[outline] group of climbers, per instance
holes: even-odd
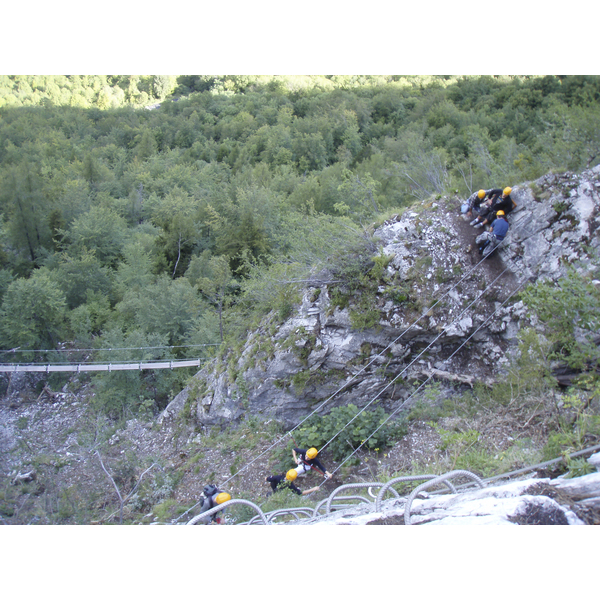
[[[501,189],[480,190],[469,197],[462,207],[462,211],[466,220],[476,216],[469,224],[476,228],[486,228],[481,234],[476,237],[475,242],[481,253],[486,259],[506,237],[509,227],[507,215],[516,208],[516,204],[511,197],[512,187]]]
[[[302,492],[294,483],[297,478],[305,476],[309,471],[313,470],[321,474],[327,479],[331,479],[332,475],[317,458],[318,450],[313,447],[308,449],[292,448],[293,459],[297,466],[286,473],[266,477],[265,482],[270,483],[272,490],[267,496],[281,489],[288,489],[299,495],[306,495],[321,489],[319,485]],[[231,495],[212,484],[207,484],[203,490],[204,499],[200,510],[200,514],[204,513],[217,506],[231,500]],[[203,524],[215,523],[220,524],[224,523],[223,515],[226,509],[224,509],[199,520]]]

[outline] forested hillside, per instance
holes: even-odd
[[[600,162],[600,76],[489,77],[318,76],[314,77],[190,76],[1,76],[0,81],[0,325],[3,362],[109,361],[206,355],[219,344],[239,345],[252,325],[271,309],[285,320],[298,298],[298,285],[325,264],[342,264],[349,253],[359,253],[374,224],[416,201],[450,192],[466,197],[474,190],[532,180],[552,170],[582,170]],[[143,411],[157,415],[193,373],[182,370],[151,373],[132,372],[94,375],[97,407],[120,418]],[[51,384],[61,385],[61,375],[52,375]]]

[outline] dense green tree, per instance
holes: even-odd
[[[182,275],[187,267],[192,251],[201,235],[201,223],[199,222],[198,203],[195,199],[180,188],[176,187],[160,200],[154,198],[154,208],[152,215],[152,222],[162,230],[156,242],[167,258],[171,267],[171,276]]]
[[[75,343],[79,347],[89,347],[93,342],[95,337],[99,336],[110,321],[112,314],[110,303],[108,297],[88,289],[85,302],[79,305],[68,313],[67,317],[71,334]]]
[[[450,185],[451,177],[448,167],[448,155],[445,150],[432,147],[431,143],[417,131],[410,131],[397,140],[386,139],[386,147],[398,159],[392,165],[393,173],[404,181],[413,196],[419,199],[423,199],[433,194],[442,194]]]
[[[12,282],[14,278],[13,274],[9,271],[5,269],[0,269],[0,304],[8,287]]]
[[[44,196],[41,179],[32,166],[26,162],[21,166],[11,168],[2,179],[0,190],[0,200],[3,212],[7,218],[5,230],[10,241],[18,251],[25,252],[32,263],[36,263],[45,252],[52,247],[52,233],[49,226],[48,212],[49,207]]]
[[[197,293],[186,278],[179,278],[172,280],[168,275],[161,275],[156,281],[139,291],[129,290],[115,308],[119,316],[119,321],[124,329],[134,328],[148,334],[152,332],[162,336],[171,345],[179,345],[184,340],[193,321],[205,308]]]
[[[563,105],[554,105],[549,119],[546,141],[550,146],[551,151],[558,153],[571,169],[577,170],[585,168],[589,168],[600,161],[600,106],[596,105],[587,107],[576,106],[568,109]]]
[[[175,84],[173,76],[168,75],[154,75],[153,78],[152,83],[154,95],[161,100],[165,98],[168,94],[172,92]]]
[[[223,312],[228,294],[239,286],[232,273],[227,259],[223,256],[211,257],[209,252],[205,251],[201,256],[195,257],[190,264],[186,276],[195,286],[206,299],[215,307],[219,320],[219,329],[221,342],[224,338],[223,333]]]
[[[224,205],[217,225],[216,242],[217,254],[224,255],[228,257],[232,271],[244,270],[243,263],[243,257],[246,253],[255,260],[264,259],[269,252],[271,245],[269,233],[275,229],[277,216],[270,211],[273,206],[273,200],[267,191],[255,188],[237,190],[237,201],[231,201]]]
[[[119,299],[123,299],[128,292],[143,293],[144,289],[154,281],[153,266],[153,260],[150,251],[146,250],[142,242],[138,241],[130,243],[123,248],[124,259],[118,266],[117,270],[114,276],[114,286],[115,294]]]
[[[122,249],[126,238],[127,226],[125,220],[111,209],[100,205],[93,205],[89,211],[76,218],[68,231],[64,232],[64,238],[68,245],[68,253],[74,256],[83,256],[92,250],[102,265],[113,265],[121,255]]]
[[[144,160],[157,153],[158,147],[156,141],[156,139],[153,134],[149,129],[145,129],[139,138],[139,141],[136,146],[135,151],[136,155],[140,160]]]
[[[343,198],[342,202],[333,207],[341,214],[352,214],[364,216],[373,216],[379,212],[379,207],[376,200],[377,188],[377,183],[367,172],[365,175],[359,176],[348,170],[343,173],[344,178],[338,189],[341,193]]]
[[[64,293],[68,308],[72,309],[85,302],[89,292],[98,292],[107,297],[111,295],[111,273],[108,267],[104,266],[96,256],[95,251],[86,250],[74,257],[67,254],[61,254],[56,268],[50,273]]]
[[[18,278],[9,285],[4,295],[0,312],[0,328],[3,334],[4,347],[19,347],[23,349],[46,349],[55,348],[61,340],[66,331],[65,320],[67,305],[64,292],[60,289],[59,285],[46,269],[35,270],[29,279]]]

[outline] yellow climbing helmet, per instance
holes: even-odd
[[[496,215],[497,217],[500,216],[505,216],[505,212],[501,210],[497,211]]]
[[[511,187],[505,187],[503,191],[503,195],[507,196],[508,195],[511,193],[512,189]]]
[[[310,460],[314,459],[317,456],[318,452],[316,448],[312,447],[313,448],[309,448],[306,453],[306,457]]]
[[[230,500],[231,500],[231,498],[230,494],[225,492],[221,492],[216,496],[215,500],[217,504],[221,504]]]
[[[482,189],[478,191],[478,197],[479,199],[483,199],[484,198],[486,194],[485,190]]]
[[[297,477],[297,471],[294,469],[290,469],[286,474],[286,479],[289,481],[294,481]]]

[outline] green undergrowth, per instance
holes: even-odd
[[[440,383],[429,384],[409,413],[408,419],[426,422],[440,436],[435,454],[413,466],[411,473],[429,472],[439,474],[455,469],[464,469],[483,477],[489,477],[562,457],[564,461],[552,468],[571,477],[592,471],[585,458],[571,459],[568,455],[596,444],[600,442],[600,386],[595,377],[589,374],[576,378],[572,387],[565,391],[559,391],[549,369],[548,354],[553,350],[548,344],[544,345],[534,332],[526,330],[521,333],[519,349],[501,380],[493,385],[475,384],[472,390],[444,396]],[[495,431],[500,432],[500,438],[494,441]]]
[[[364,449],[378,452],[392,444],[406,433],[406,427],[403,420],[388,420],[389,416],[381,407],[362,411],[354,404],[348,405],[335,408],[327,415],[323,416],[315,415],[306,420],[304,424],[294,432],[294,441],[289,442],[285,448],[281,448],[275,454],[279,462],[277,466],[283,466],[285,458],[289,456],[292,446],[305,448],[312,447],[320,449],[327,443],[327,454],[335,461],[346,461],[361,445]],[[348,464],[357,464],[361,461],[355,456],[348,460]]]

